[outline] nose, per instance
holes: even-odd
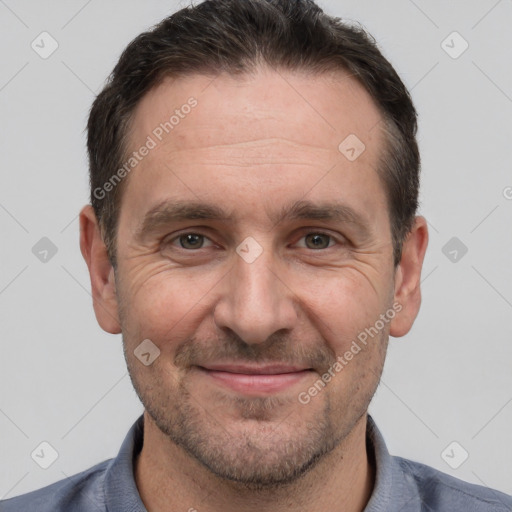
[[[220,328],[233,330],[246,344],[257,344],[264,343],[272,334],[283,329],[292,329],[297,321],[297,315],[295,295],[286,280],[286,276],[279,272],[278,266],[273,263],[270,251],[265,251],[251,264],[235,254],[235,262],[230,272],[226,275],[222,289],[222,295],[216,305],[214,312],[215,324]]]

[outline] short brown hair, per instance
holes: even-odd
[[[184,8],[162,21],[150,30],[139,35],[125,49],[102,90],[93,103],[87,125],[91,196],[91,202],[100,225],[111,262],[116,267],[116,234],[124,180],[102,197],[98,198],[97,190],[102,188],[123,164],[127,150],[128,131],[134,110],[141,98],[165,78],[196,74],[217,75],[222,71],[235,75],[252,71],[262,62],[274,68],[291,71],[304,70],[314,73],[339,70],[347,71],[357,79],[372,97],[380,110],[386,135],[386,146],[379,159],[379,175],[385,187],[390,215],[395,267],[400,261],[403,242],[413,225],[418,203],[420,160],[416,139],[417,115],[408,91],[392,66],[379,50],[375,41],[362,27],[327,15],[311,0],[207,0],[197,5]]]

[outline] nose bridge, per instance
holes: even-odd
[[[237,249],[232,269],[228,276],[223,294],[215,310],[215,321],[219,328],[229,328],[235,332],[248,344],[262,343],[275,332],[284,329],[291,329],[297,316],[291,291],[281,280],[278,276],[278,269],[273,252],[269,244],[265,248],[253,239],[246,239]]]
[[[252,312],[262,314],[266,311],[271,311],[278,301],[276,296],[278,280],[274,271],[271,269],[276,267],[273,262],[273,258],[268,249],[252,262],[239,258],[235,267],[235,289],[239,292],[237,298],[240,304],[244,304],[248,307],[253,308],[257,306],[258,310]]]

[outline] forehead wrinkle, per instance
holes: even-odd
[[[227,138],[226,134],[223,135],[224,140],[217,143],[213,143],[206,141],[199,143],[200,139],[192,129],[189,133],[182,132],[179,138],[170,138],[165,152],[172,156],[193,151],[200,154],[212,150],[229,151],[238,150],[256,150],[260,148],[269,148],[277,150],[302,150],[302,152],[328,153],[336,153],[337,147],[334,143],[331,145],[324,145],[312,144],[302,140],[295,140],[283,137],[262,137],[250,138],[246,140],[240,140],[240,134],[235,134],[231,137]]]

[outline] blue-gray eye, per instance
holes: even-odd
[[[202,248],[204,241],[204,236],[199,234],[190,233],[182,235],[177,239],[179,239],[181,247],[187,249],[193,249]]]
[[[329,243],[332,238],[328,235],[320,233],[311,233],[305,236],[306,244],[308,248],[317,249],[323,249],[329,247]],[[311,242],[311,246],[308,246],[308,241]],[[328,242],[325,244],[326,240]]]

